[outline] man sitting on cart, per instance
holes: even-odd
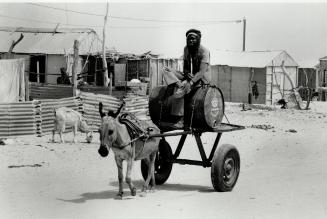
[[[210,55],[209,51],[201,45],[201,32],[195,29],[191,29],[186,32],[186,46],[184,47],[183,62],[183,72],[172,70],[166,67],[163,68],[163,75],[167,85],[175,84],[176,89],[173,96],[174,100],[173,101],[171,114],[180,117],[180,119],[175,125],[175,127],[180,128],[184,128],[184,96],[189,93],[195,87],[201,86],[200,81],[207,83],[211,80],[209,79],[210,71]]]

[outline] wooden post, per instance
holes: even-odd
[[[230,68],[230,102],[233,102],[232,97],[232,82],[233,84],[232,77],[232,67],[228,67]]]
[[[147,67],[148,71],[147,77],[148,76],[149,77],[149,81],[152,80],[150,78],[151,64],[151,59],[148,59]],[[146,94],[149,94],[151,90],[150,83],[151,82],[148,82],[148,84]]]
[[[246,20],[244,16],[243,21],[243,44],[242,51],[245,51],[246,35]]]
[[[79,42],[80,41],[76,40],[74,42],[74,53],[72,71],[72,76],[73,92],[73,96],[76,96],[77,84],[77,71],[79,55]]]
[[[137,73],[136,77],[138,80],[139,72],[139,60],[137,60]]]
[[[157,59],[157,77],[156,75],[157,79],[157,85],[155,86],[159,86],[160,81],[159,80],[159,59]],[[162,75],[163,75],[163,74],[162,73]],[[150,78],[150,80],[151,80],[151,79]]]
[[[39,69],[39,61],[37,61],[36,66],[37,64],[36,68],[37,66],[37,73],[36,71],[37,75],[36,74],[37,77],[37,83],[40,83],[40,77],[39,72],[40,74]]]
[[[106,28],[108,13],[108,1],[107,4],[106,14],[104,18],[103,36],[103,42],[102,46],[103,54],[103,59],[102,57],[104,71],[103,75],[104,87],[108,87],[109,78],[108,77],[108,70],[107,66],[105,46],[106,38]]]
[[[113,79],[113,75],[111,71],[110,74],[110,78],[109,91],[109,95],[112,95],[112,87]]]
[[[95,70],[94,77],[94,84],[96,87],[97,83],[97,73],[98,75],[97,68],[97,62],[98,58],[96,56],[95,61],[95,68],[94,72]]]
[[[254,75],[254,69],[252,68],[250,68],[250,73],[249,84],[248,99],[248,103],[251,104],[252,104],[252,95],[253,97],[252,88],[252,83]]]
[[[149,60],[149,68],[148,66],[149,70],[149,79],[148,90],[149,88],[148,92],[149,90],[148,94],[149,94],[153,87],[152,79],[153,77],[153,71],[151,69],[151,64]],[[157,68],[158,70],[158,66],[157,64]],[[158,78],[158,74],[157,72],[157,76]],[[158,84],[157,85],[158,87]]]
[[[29,72],[25,71],[24,75],[25,87],[25,101],[29,101],[29,91],[30,87],[29,80]]]

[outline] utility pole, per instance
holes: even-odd
[[[246,33],[246,19],[244,16],[243,21],[243,51],[242,49],[243,53],[245,51],[245,47]]]
[[[108,2],[107,0],[106,13],[106,14],[104,18],[103,36],[103,43],[102,47],[103,53],[103,60],[102,58],[103,63],[104,75],[103,74],[104,87],[108,87],[109,78],[108,77],[108,71],[106,57],[106,49],[105,45],[106,39],[106,28],[108,13]],[[111,94],[111,91],[109,91],[110,93],[108,94]]]

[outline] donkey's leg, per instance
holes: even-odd
[[[55,142],[54,138],[55,136],[55,132],[60,129],[58,129],[58,124],[55,118],[54,120],[54,129],[52,131],[52,140],[50,141]]]
[[[142,192],[146,192],[148,188],[149,183],[151,179],[151,168],[150,159],[148,156],[146,159],[145,157],[146,166],[147,164],[148,168],[147,178],[144,183],[143,186]]]
[[[62,127],[59,128],[59,133],[61,141],[61,143],[65,143],[63,137],[63,133],[65,130],[65,124],[63,124]]]
[[[150,190],[154,192],[155,190],[156,185],[155,180],[155,161],[157,153],[158,152],[153,152],[155,153],[150,154],[150,162],[149,166],[151,167],[151,188]]]
[[[122,199],[123,193],[123,160],[117,156],[115,156],[115,159],[118,171],[119,188],[119,193],[118,191],[117,197],[118,199]]]
[[[131,157],[128,161],[127,159],[127,164],[126,179],[125,178],[127,185],[128,183],[131,193],[131,195],[134,196],[136,195],[136,188],[133,184],[132,182],[131,175],[133,167],[133,158]]]
[[[77,129],[77,125],[76,123],[73,127],[73,143],[76,143],[76,139]]]
[[[55,142],[54,138],[56,129],[55,127],[52,131],[52,140],[50,141]]]
[[[61,143],[65,143],[65,142],[63,138],[63,131],[61,130],[60,129],[59,133],[61,141]]]

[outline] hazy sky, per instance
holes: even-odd
[[[203,32],[202,44],[211,51],[217,49],[242,50],[242,38],[243,24],[234,22],[226,23],[220,21],[240,20],[246,17],[246,50],[286,50],[301,65],[312,65],[317,63],[319,58],[327,55],[327,3],[306,3],[302,2],[292,3],[249,3],[244,2],[234,3],[213,2],[209,3],[187,2],[181,3],[177,2],[147,3],[109,2],[109,17],[107,29],[107,46],[114,47],[119,51],[139,54],[150,50],[157,53],[175,57],[181,55],[185,42],[185,33],[187,29],[194,27],[199,29]],[[67,3],[39,2],[32,1],[32,4],[27,2],[11,3],[0,2],[0,26],[55,27],[57,22],[62,27],[92,27],[102,36],[103,16],[95,16],[105,14],[106,8],[106,2],[92,3],[83,2],[77,3]],[[96,15],[79,14],[68,11],[72,10]],[[38,6],[40,5],[63,9],[59,10]]]

